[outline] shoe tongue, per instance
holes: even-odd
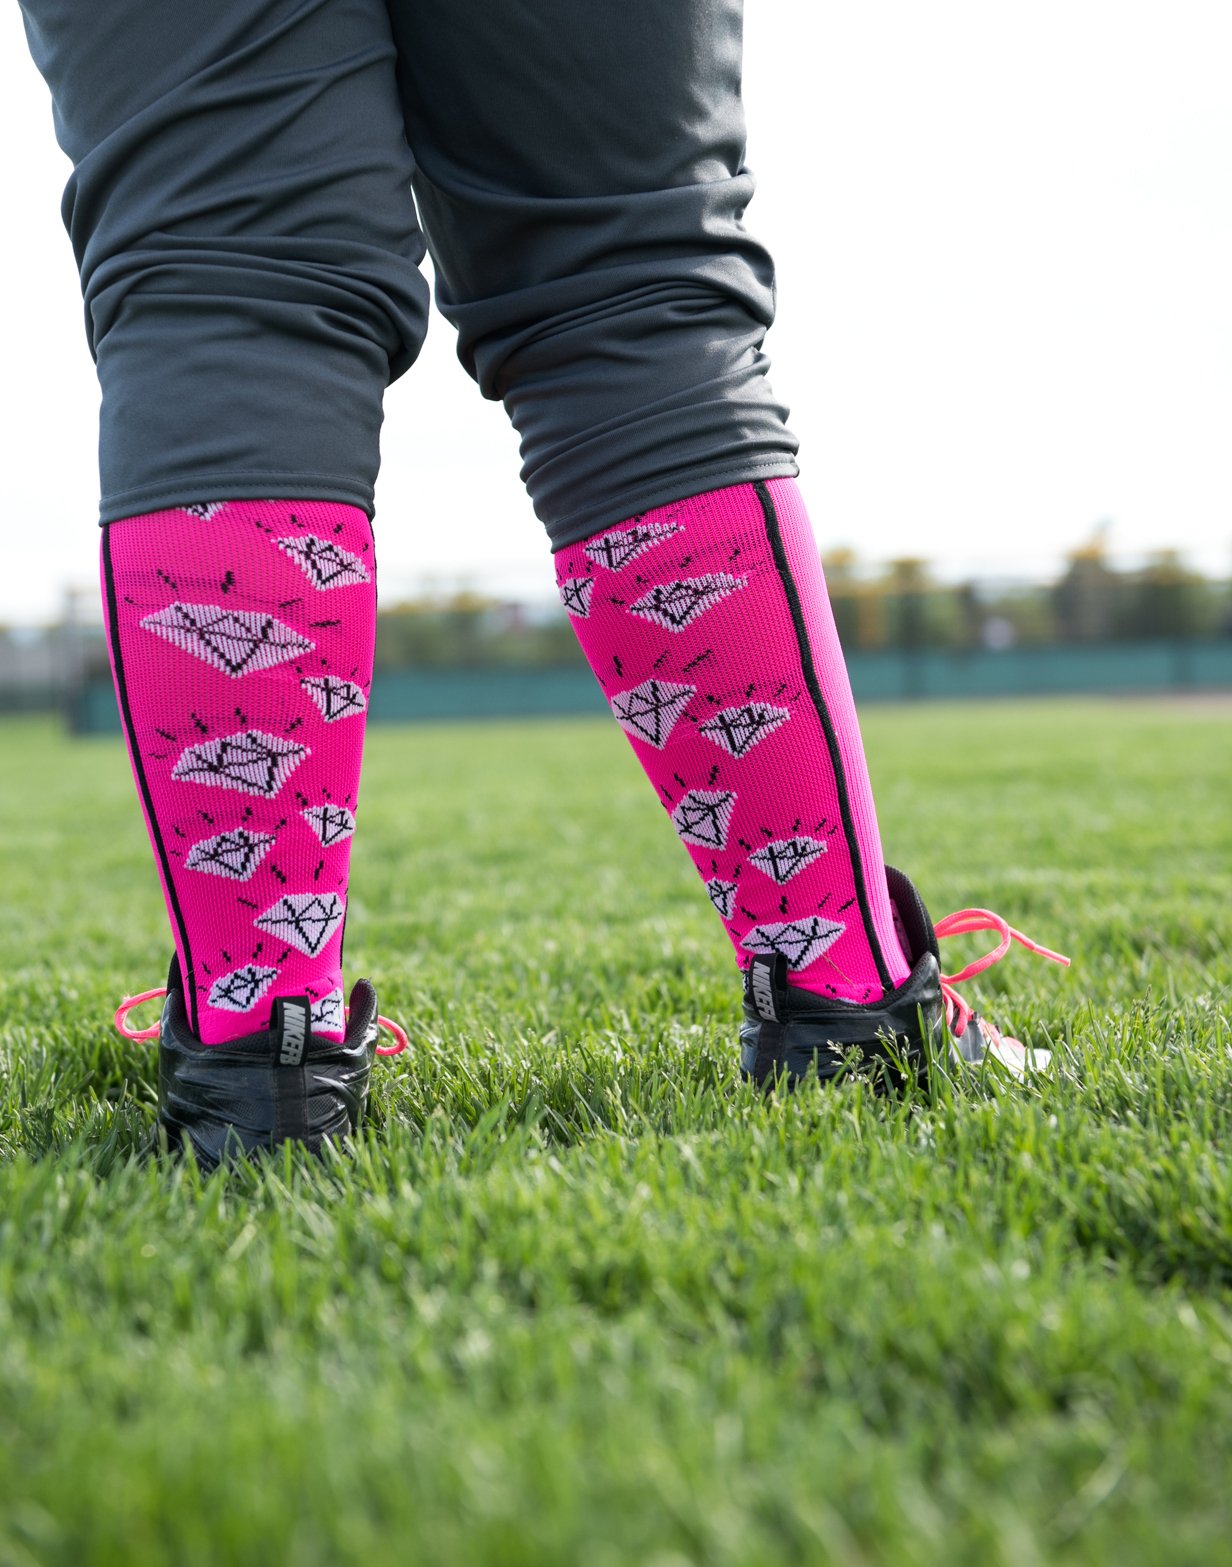
[[[311,1027],[311,1003],[306,997],[278,997],[273,1003],[269,1033],[271,1053],[275,1065],[297,1067],[302,1064],[309,1042]]]
[[[940,957],[934,926],[920,893],[905,875],[893,867],[887,865],[884,869],[896,930],[908,961],[913,967],[925,952],[929,952],[940,962]]]

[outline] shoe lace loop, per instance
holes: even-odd
[[[146,1002],[165,997],[167,993],[166,986],[149,990],[123,999],[114,1016],[114,1026],[123,1037],[132,1040],[150,1040],[159,1036],[160,1024],[140,1029],[134,1029],[128,1026],[128,1015],[132,1009]],[[377,1024],[393,1037],[394,1043],[388,1046],[376,1045],[376,1055],[393,1056],[401,1053],[408,1048],[409,1040],[407,1033],[399,1024],[388,1018],[378,1015]],[[348,1016],[350,1011],[348,1006],[343,1012]]]
[[[999,914],[983,908],[968,908],[951,913],[936,923],[934,928],[938,938],[988,931],[995,931],[1000,939],[993,950],[973,960],[953,974],[941,974],[941,990],[944,999],[947,1025],[955,1036],[963,1034],[974,1010],[954,987],[982,973],[1000,961],[1008,952],[1012,942],[1016,941],[1030,951],[1062,966],[1070,966],[1071,958],[1037,943],[1013,927]]]

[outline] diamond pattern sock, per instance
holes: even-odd
[[[369,520],[357,507],[309,501],[225,501],[156,512],[109,523],[102,531],[102,589],[112,665],[128,749],[179,955],[191,1028],[203,1043],[216,1044],[268,1026],[272,1001],[282,995],[309,995],[314,1033],[341,1040],[344,1028],[341,961],[347,886],[375,632],[375,562]]]
[[[783,953],[793,985],[856,1003],[872,1003],[910,972],[894,927],[871,788],[852,697],[809,521],[793,479],[718,489],[644,514],[556,554],[558,585],[583,650],[695,864],[744,968],[756,953]]]

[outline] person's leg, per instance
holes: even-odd
[[[692,858],[743,966],[755,955],[782,955],[796,986],[855,1003],[875,1002],[909,974],[889,910],[876,817],[848,680],[809,524],[793,480],[782,478],[719,489],[651,511],[556,553],[560,592],[587,658]]]
[[[896,931],[860,735],[814,543],[794,480],[796,443],[766,380],[761,341],[774,312],[772,263],[740,222],[753,185],[743,161],[740,0],[635,0],[614,13],[556,0],[519,0],[497,9],[419,0],[394,8],[400,73],[421,214],[438,273],[438,302],[459,331],[459,354],[488,396],[501,397],[521,433],[525,480],[555,548],[562,596],[597,676],[701,874],[744,966],[778,958],[796,987],[850,1004],[875,1004],[906,980],[912,967]]]
[[[314,1032],[337,1040],[343,1036],[342,940],[375,630],[375,564],[370,525],[363,510],[327,501],[227,501],[213,507],[169,509],[111,524],[102,529],[102,587],[112,665],[132,765],[174,932],[190,1029],[203,1044],[219,1044],[266,1027],[277,997],[308,995]]]
[[[772,259],[741,222],[755,183],[744,163],[740,0],[628,0],[616,7],[565,0],[390,0],[416,199],[437,274],[437,304],[458,332],[458,355],[488,398],[501,399],[522,438],[523,478],[556,550],[646,509],[722,485],[795,474],[796,441],[785,426],[786,410],[769,387],[761,343],[775,310]]]
[[[83,0],[21,0],[31,51],[51,90],[57,139],[74,164],[62,211],[80,268],[88,343],[96,361],[102,396],[100,432],[101,520],[107,522],[194,502],[270,496],[323,499],[371,510],[384,387],[415,360],[426,328],[427,289],[416,268],[424,252],[408,185],[411,169],[394,79],[394,50],[383,0],[220,0],[207,6],[161,6],[145,0],[89,5]]]
[[[123,725],[176,940],[175,1008],[164,1016],[164,1122],[177,1132],[190,1115],[195,1082],[217,1102],[208,1074],[225,1069],[245,1105],[248,1043],[306,1022],[318,1044],[342,1040],[341,955],[348,869],[374,640],[375,576],[370,517],[384,386],[415,359],[426,323],[426,298],[387,14],[380,0],[234,0],[203,8],[161,8],[140,0],[93,8],[75,0],[23,0],[32,52],[51,89],[59,141],[75,163],[63,206],[81,269],[88,335],[103,390],[100,441],[103,592]],[[278,1054],[296,1078],[284,1093],[258,1087],[269,1103],[251,1127],[252,1141],[338,1129],[303,1077],[302,1035]],[[196,1142],[208,1160],[227,1116]],[[205,1046],[214,1062],[204,1077],[191,1052]]]

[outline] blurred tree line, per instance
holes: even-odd
[[[1069,554],[1064,572],[1053,584],[936,583],[923,559],[894,560],[873,578],[862,577],[850,552],[833,552],[826,561],[826,573],[839,634],[848,649],[932,647],[953,649],[1086,642],[1206,639],[1232,635],[1232,593],[1227,582],[1214,581],[1187,567],[1176,550],[1159,550],[1136,569],[1119,569],[1111,563],[1099,537]]]
[[[1053,583],[937,582],[924,559],[899,559],[868,573],[850,550],[829,550],[824,563],[835,618],[843,644],[849,651],[922,648],[969,649],[1080,642],[1207,639],[1232,636],[1232,586],[1187,568],[1177,551],[1162,549],[1132,570],[1112,564],[1098,530],[1093,540],[1069,553],[1064,573]],[[377,668],[517,666],[562,667],[581,659],[567,616],[559,609],[502,602],[465,590],[449,596],[419,599],[382,609],[378,617]]]

